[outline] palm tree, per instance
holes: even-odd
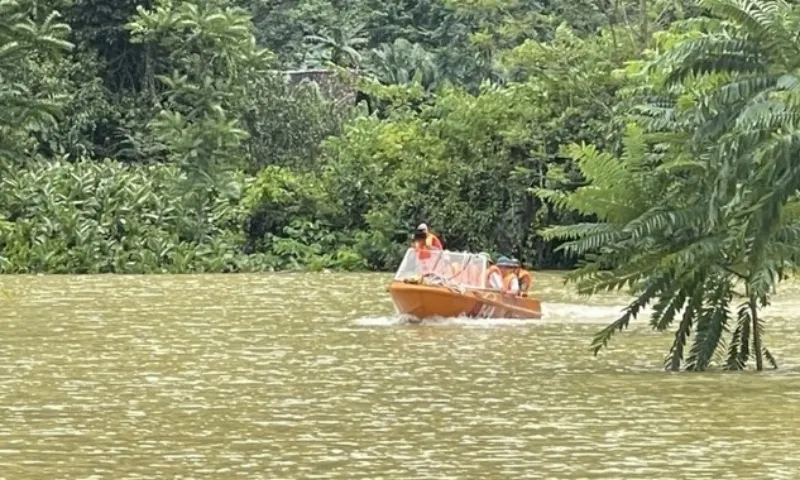
[[[368,38],[363,36],[364,26],[360,24],[354,26],[344,23],[323,30],[320,34],[307,35],[303,38],[312,45],[309,56],[312,63],[321,63],[328,61],[343,67],[356,68],[360,66],[362,57],[359,48],[368,42]]]
[[[708,146],[708,156],[718,174],[709,203],[731,213],[731,221],[741,225],[738,242],[742,247],[742,256],[732,270],[745,284],[758,369],[762,367],[761,326],[756,314],[757,306],[767,306],[769,296],[782,276],[784,266],[796,263],[796,226],[787,221],[793,211],[800,182],[800,130],[797,125],[800,118],[800,41],[796,35],[800,22],[800,7],[781,0],[701,0],[700,4],[718,19],[701,35],[685,41],[663,58],[660,66],[666,73],[666,83],[676,84],[698,76],[714,79],[713,87],[704,92],[693,112],[699,123],[692,141]]]
[[[27,130],[44,128],[56,121],[55,116],[61,104],[52,92],[33,93],[29,87],[33,77],[41,73],[41,69],[36,70],[34,63],[39,59],[58,54],[73,47],[64,39],[69,31],[69,26],[57,21],[59,16],[58,12],[52,12],[39,24],[31,20],[27,10],[14,0],[0,0],[0,158],[6,157],[10,158],[19,153],[21,143],[25,142]]]
[[[690,21],[703,27],[690,30],[690,38],[669,49],[648,68],[643,96],[651,101],[638,107],[644,133],[629,132],[625,154],[620,158],[573,146],[572,154],[592,184],[566,196],[538,192],[586,215],[598,215],[600,223],[548,229],[546,236],[568,240],[562,247],[588,260],[572,277],[586,293],[631,286],[637,298],[622,316],[597,335],[593,346],[596,354],[613,336],[653,302],[652,327],[662,331],[680,318],[666,365],[677,370],[683,362],[689,370],[703,370],[725,351],[724,368],[741,369],[754,356],[757,370],[762,370],[764,357],[775,366],[774,358],[762,343],[763,321],[757,312],[767,304],[778,283],[800,263],[800,161],[799,107],[797,69],[800,64],[800,45],[792,34],[800,23],[798,7],[780,1],[736,0],[700,0],[716,18]],[[729,307],[736,297],[743,299],[734,318]],[[695,337],[684,363],[688,337]],[[726,346],[725,333],[731,333]]]

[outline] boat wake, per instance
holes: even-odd
[[[626,304],[612,305],[597,305],[566,303],[543,303],[544,321],[556,323],[597,324],[605,324],[614,321],[622,315],[627,306]],[[640,313],[638,318],[648,318],[651,313],[651,310],[645,308]]]
[[[544,303],[543,308],[543,318],[537,319],[493,318],[489,319],[460,317],[450,318],[436,318],[426,319],[420,322],[410,317],[399,315],[368,317],[362,317],[355,320],[355,325],[370,327],[385,327],[401,325],[450,326],[469,326],[484,327],[507,326],[529,326],[553,324],[606,324],[612,322],[622,314],[625,305],[611,306],[600,306],[584,304],[558,303]],[[646,318],[650,313],[645,311],[640,314],[640,318]]]
[[[408,320],[400,316],[383,316],[379,317],[363,317],[355,320],[355,324],[361,326],[365,326],[380,327],[400,325],[402,324],[409,323]]]

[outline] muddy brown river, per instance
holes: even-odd
[[[766,311],[766,342],[781,364],[777,372],[669,374],[661,367],[673,335],[652,333],[643,318],[612,342],[610,350],[594,358],[588,348],[593,334],[616,317],[626,297],[579,298],[561,284],[559,274],[538,274],[535,280],[547,317],[543,320],[455,320],[409,325],[395,317],[385,286],[391,276],[376,274],[300,274],[165,276],[0,276],[0,328],[0,479],[393,479],[800,479],[800,286],[784,286],[774,306]]]

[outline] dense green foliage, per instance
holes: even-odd
[[[529,192],[529,187],[550,185],[569,190],[582,181],[571,160],[558,152],[563,143],[586,141],[608,149],[618,144],[617,91],[626,81],[610,73],[637,55],[653,30],[684,14],[677,3],[618,2],[603,6],[590,3],[478,2],[464,4],[443,0],[379,2],[360,0],[332,3],[326,0],[242,2],[222,0],[70,1],[1,0],[0,63],[3,195],[19,199],[4,221],[7,248],[0,252],[6,271],[216,271],[249,268],[315,268],[394,269],[415,224],[427,220],[451,248],[511,253],[538,267],[568,267],[575,261],[553,251],[555,243],[544,240],[537,230],[552,223],[572,223],[580,216],[556,211]],[[47,232],[66,210],[80,217],[95,218],[85,203],[56,202],[40,211],[29,182],[39,177],[58,192],[72,191],[66,176],[98,175],[120,184],[148,184],[194,226],[159,224],[173,248],[199,250],[211,240],[238,259],[236,265],[179,263],[150,258],[146,244],[133,240],[122,250],[143,259],[135,268],[118,262],[108,250],[79,253],[82,243],[48,238],[48,247],[39,247],[30,231]],[[238,182],[241,191],[238,214],[219,229],[212,211],[229,184]],[[97,218],[97,224],[62,223],[54,232],[70,238],[78,234],[68,228],[94,229],[90,236],[113,244],[115,234]],[[132,207],[113,214],[133,225],[147,212]],[[98,255],[78,265],[66,258]],[[92,164],[105,165],[103,173],[91,171]],[[121,207],[135,198],[120,196]]]
[[[0,264],[5,272],[214,272],[295,268],[390,269],[397,264],[416,222],[428,221],[450,248],[512,254],[536,268],[580,266],[571,276],[585,293],[630,287],[637,298],[625,314],[596,337],[595,353],[651,303],[653,328],[664,331],[678,321],[667,367],[702,370],[718,363],[733,370],[775,361],[763,344],[760,310],[798,259],[800,169],[797,165],[797,31],[800,9],[790,2],[749,0],[569,2],[412,0],[373,1],[110,0],[0,0]]]

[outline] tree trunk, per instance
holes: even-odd
[[[758,320],[756,299],[751,297],[749,301],[751,313],[751,325],[753,337],[753,343],[756,362],[756,371],[763,371],[763,361],[761,339],[758,327],[759,318]]]
[[[156,96],[155,81],[155,76],[153,62],[152,44],[147,43],[145,49],[145,80],[144,78],[145,85],[144,89],[149,97],[150,101],[154,100]]]
[[[649,40],[649,30],[647,10],[647,0],[640,0],[641,29],[641,37],[642,45],[646,45]]]

